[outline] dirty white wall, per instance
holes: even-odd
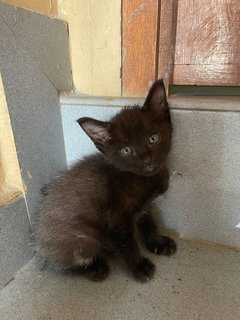
[[[239,210],[240,206],[239,192],[240,188],[240,114],[239,109],[240,97],[198,97],[178,98],[170,98],[170,103],[174,130],[172,148],[169,160],[171,178],[169,191],[157,200],[157,206],[159,211],[156,216],[163,229],[180,237],[220,243],[240,248],[240,229],[236,227],[240,220]],[[96,151],[92,142],[81,129],[75,120],[81,117],[91,117],[102,120],[106,120],[120,110],[120,107],[143,102],[143,100],[131,99],[110,99],[62,98],[62,108],[61,106],[67,160],[70,165],[85,155]]]

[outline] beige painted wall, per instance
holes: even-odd
[[[1,113],[0,122],[0,205],[9,201],[19,194],[23,191],[23,186],[17,156],[13,134],[11,126],[9,114],[6,100],[2,80],[0,73],[0,115]]]
[[[0,1],[15,5],[18,7],[20,7],[32,10],[33,11],[48,15],[52,16],[56,16],[57,14],[58,0],[2,0]]]
[[[70,43],[70,47],[72,62],[72,68],[74,85],[76,91],[81,93],[98,96],[121,96],[121,81],[120,77],[121,59],[121,0],[67,0],[59,0],[58,9],[59,17],[67,21],[69,25]]]

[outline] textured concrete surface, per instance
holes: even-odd
[[[182,237],[212,241],[231,245],[240,248],[240,230],[235,227],[240,221],[239,213],[240,203],[239,193],[240,189],[240,172],[239,168],[240,158],[240,112],[236,112],[238,98],[225,100],[225,110],[223,110],[224,104],[220,104],[221,111],[215,111],[220,98],[206,98],[204,105],[203,98],[194,97],[192,101],[192,110],[189,109],[191,105],[189,99],[171,99],[172,117],[174,129],[172,150],[169,158],[170,163],[171,182],[169,192],[158,200],[157,204],[162,212],[157,217],[163,224],[166,230],[176,233]],[[96,150],[93,144],[75,121],[80,117],[94,117],[101,120],[106,120],[121,109],[123,105],[134,104],[142,100],[126,99],[93,99],[68,97],[63,97],[61,110],[63,122],[65,145],[68,164],[72,164],[79,158]]]
[[[174,128],[172,151],[170,157],[170,165],[172,177],[169,192],[156,202],[162,212],[161,216],[165,226],[179,233],[181,237],[187,237],[207,240],[220,243],[229,244],[234,246],[240,248],[240,230],[235,227],[240,221],[239,209],[240,207],[240,172],[239,168],[240,160],[240,113],[227,112],[193,111],[174,110],[172,113]]]
[[[29,245],[29,239],[28,237],[30,225],[29,224],[28,216],[24,198],[18,198],[18,199],[5,206],[0,206],[0,288],[4,284],[11,279],[11,278],[22,266],[26,264],[33,255],[33,253]]]
[[[69,37],[66,23],[60,20],[52,18],[10,5],[6,4],[0,3],[0,14],[3,19],[19,42],[19,43],[31,58],[54,86],[59,91],[72,89],[72,78],[69,51]],[[8,47],[0,47],[9,52]],[[30,64],[31,60],[27,62]]]
[[[177,254],[169,258],[150,255],[151,259],[156,263],[157,269],[154,279],[145,284],[138,283],[121,267],[115,263],[111,263],[112,271],[107,280],[101,283],[93,283],[82,277],[72,277],[47,271],[39,271],[33,261],[23,268],[15,277],[0,293],[0,320],[73,320],[78,319],[85,320],[89,319],[104,320],[152,320],[156,319],[173,320],[235,320],[239,319],[240,309],[240,254],[230,250],[190,243],[180,242]]]

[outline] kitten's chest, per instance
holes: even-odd
[[[166,191],[165,185],[168,184],[168,178],[161,174],[159,174],[152,177],[142,177],[142,176],[131,178],[125,181],[121,181],[121,179],[117,182],[115,186],[116,188],[113,192],[111,199],[113,209],[124,214],[128,214],[131,215],[142,210],[143,206],[148,202],[152,200],[157,196],[162,193]]]

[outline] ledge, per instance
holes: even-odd
[[[169,99],[170,108],[175,109],[197,110],[202,111],[200,110],[207,111],[219,111],[236,112],[240,112],[240,97],[232,96],[186,96],[172,95]]]
[[[235,112],[240,112],[240,97],[218,96],[186,96],[172,95],[169,98],[170,109],[175,109],[192,110],[205,111],[212,111]],[[60,94],[60,104],[69,107],[73,105],[78,106],[93,106],[98,107],[102,106],[117,107],[123,107],[127,105],[143,105],[144,99],[142,98],[111,97],[93,97],[89,96],[70,93],[71,94]]]

